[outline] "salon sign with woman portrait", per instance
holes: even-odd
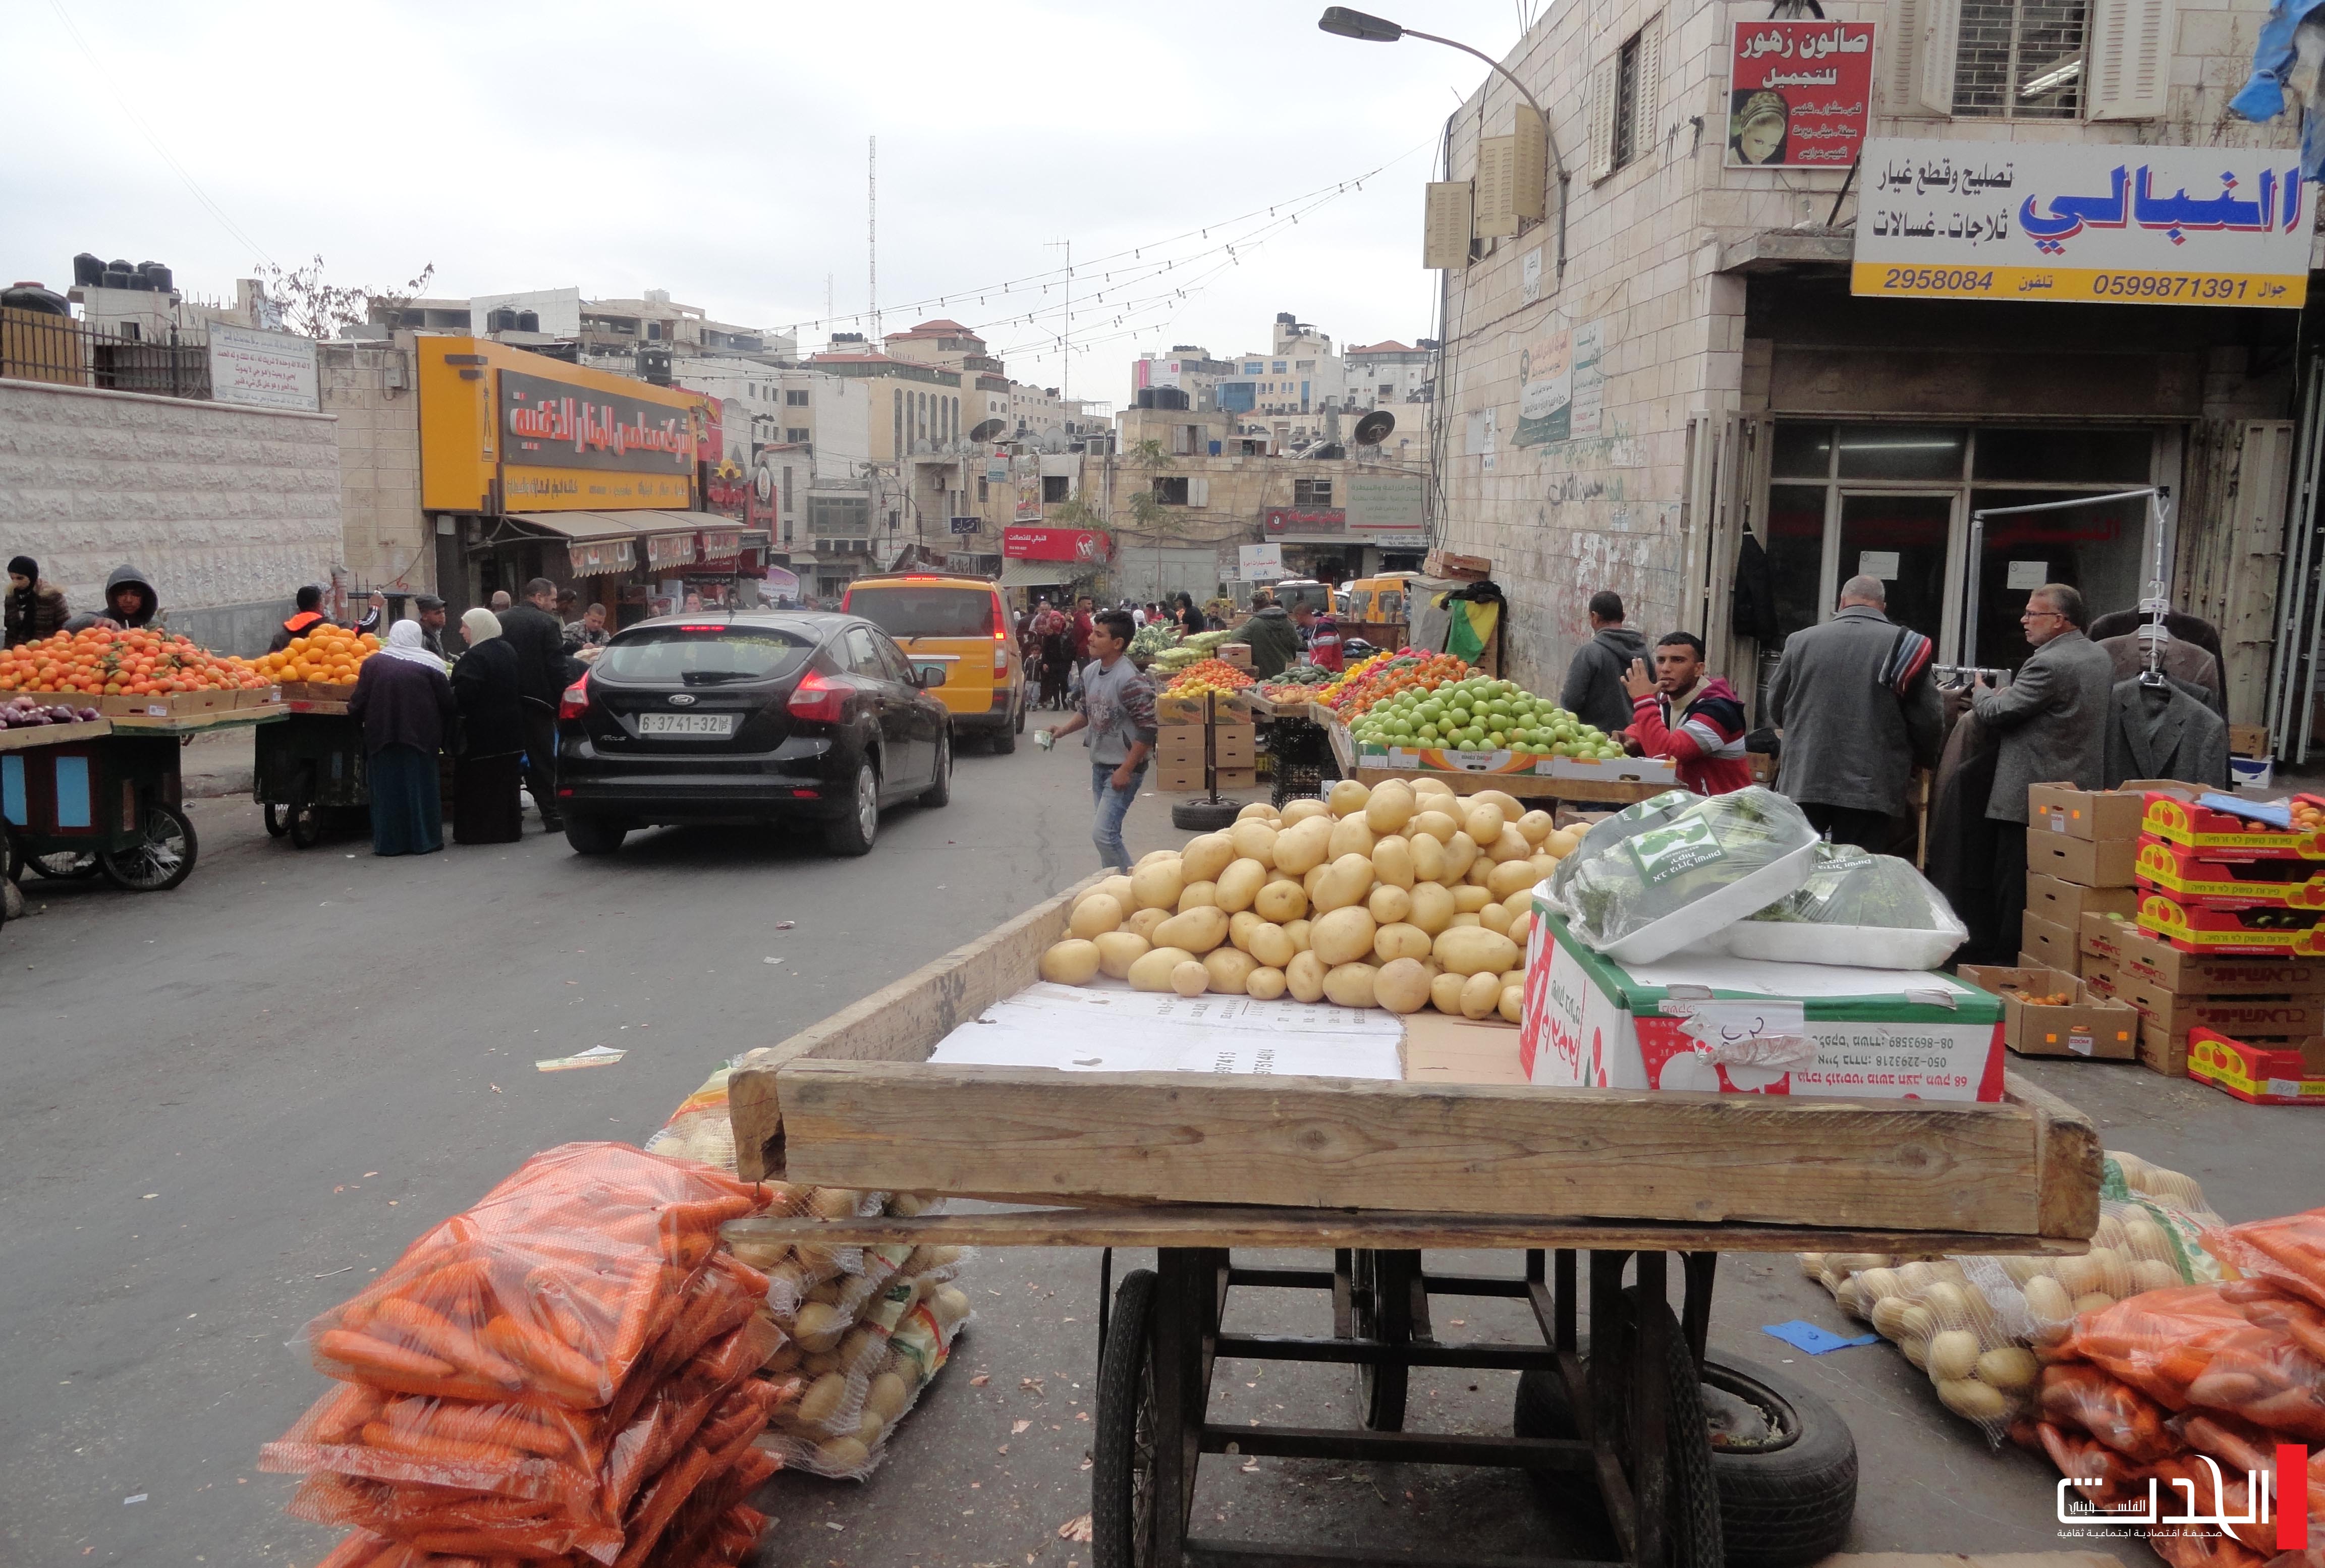
[[[1875,23],[1812,20],[1738,21],[1734,27],[1726,165],[1737,168],[1846,169],[1855,162],[1869,131],[1875,62]]]

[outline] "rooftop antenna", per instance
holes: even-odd
[[[871,344],[883,343],[877,298],[876,240],[876,135],[868,137],[867,160],[867,256]]]
[[[1070,366],[1071,242],[1070,238],[1057,241],[1044,242],[1046,248],[1063,247],[1065,264],[1065,302],[1063,308],[1063,323],[1061,340],[1063,366],[1061,373],[1061,397],[1070,398]]]

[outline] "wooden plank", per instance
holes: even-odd
[[[754,1182],[784,1174],[782,1100],[775,1075],[782,1065],[811,1055],[831,1060],[922,1062],[949,1030],[1037,979],[1039,954],[1062,935],[1072,904],[1109,873],[1098,872],[1002,925],[773,1046],[757,1049],[740,1058],[729,1079],[729,1103],[740,1174]]]
[[[115,715],[109,720],[116,732],[133,731],[148,734],[184,734],[243,726],[254,726],[284,718],[286,710],[278,705],[255,708],[224,709],[157,718],[135,715]]]
[[[1443,783],[1457,794],[1467,796],[1496,788],[1522,800],[1561,800],[1593,803],[1628,804],[1679,787],[1675,784],[1586,780],[1532,775],[1492,775],[1366,767],[1358,766],[1348,775],[1368,785],[1394,779],[1409,783],[1422,776]]]
[[[1426,1210],[1447,1214],[1533,1213],[1698,1222],[1732,1221],[2039,1234],[2044,1158],[2039,1118],[2025,1107],[1491,1086],[1453,1086],[1312,1078],[1222,1078],[1172,1073],[1060,1073],[1022,1069],[796,1057],[779,1067],[790,1181],[933,1193],[1017,1191],[1181,1202],[1243,1203],[1258,1195],[1290,1207]]]
[[[1043,1209],[824,1220],[807,1217],[758,1218],[729,1222],[728,1236],[835,1247],[894,1243],[998,1247],[1163,1247],[1324,1248],[1345,1247],[1481,1250],[1554,1248],[1779,1253],[1799,1251],[1875,1252],[1905,1258],[1962,1253],[2072,1255],[2085,1251],[2087,1244],[2037,1236],[1880,1229],[1817,1229],[1799,1226],[1676,1225],[1518,1215],[1454,1216],[1399,1211],[1305,1211],[1244,1205],[1145,1205],[1110,1209]]]
[[[94,720],[0,729],[0,752],[23,750],[91,739],[111,733],[112,722],[101,718]]]
[[[2084,1114],[2015,1072],[2005,1072],[2005,1093],[2036,1116],[2041,1163],[2037,1231],[2046,1236],[2086,1241],[2094,1232],[2099,1217],[2098,1196],[2103,1151],[2098,1130]]]

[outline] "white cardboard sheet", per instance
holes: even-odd
[[[1139,992],[1115,982],[1073,987],[1038,982],[950,1032],[929,1059],[936,1063],[1041,1067],[1079,1072],[1186,1072],[1233,1075],[1290,1075],[1400,1080],[1401,1020],[1385,1012],[1209,993],[1191,999],[1167,993]]]

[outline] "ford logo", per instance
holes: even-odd
[[[675,693],[669,696],[668,700],[671,704],[678,706],[690,706],[698,700],[694,695],[688,693]]]

